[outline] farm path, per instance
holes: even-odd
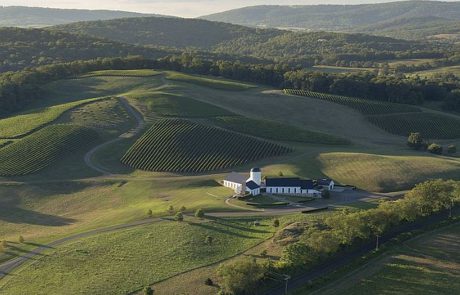
[[[118,98],[123,106],[136,121],[137,125],[132,129],[116,138],[103,143],[97,146],[92,149],[85,155],[84,160],[86,165],[94,170],[99,172],[106,176],[113,176],[113,173],[100,166],[93,162],[93,158],[96,152],[105,147],[109,145],[125,139],[131,138],[139,134],[143,129],[145,125],[145,122],[141,114],[137,111],[129,104],[128,100],[124,97],[118,97]]]
[[[118,225],[102,228],[97,229],[86,232],[73,235],[54,241],[48,244],[39,246],[33,250],[6,262],[0,265],[0,280],[4,278],[14,270],[26,262],[39,256],[47,250],[52,249],[56,247],[65,243],[84,238],[99,234],[119,231],[144,225],[163,221],[167,219],[159,218],[152,218],[150,219],[145,219],[125,224]],[[0,289],[1,291],[1,284]]]

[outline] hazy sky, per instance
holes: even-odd
[[[7,6],[13,5],[46,7],[65,8],[100,9],[123,10],[133,11],[147,13],[154,13],[187,17],[194,17],[235,8],[254,5],[269,4],[285,5],[302,4],[356,4],[367,3],[390,2],[392,0],[297,0],[0,0],[0,5]]]

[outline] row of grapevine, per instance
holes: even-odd
[[[409,113],[418,112],[422,111],[417,107],[408,105],[394,103],[373,101],[364,99],[350,97],[316,92],[309,91],[296,89],[284,89],[285,94],[309,97],[328,101],[340,104],[354,109],[366,115],[386,114],[397,113]]]
[[[460,138],[460,120],[445,115],[422,112],[424,113],[402,114],[395,114],[379,116],[369,116],[368,120],[374,124],[390,133],[403,136],[407,136],[412,132],[420,132],[425,138],[436,139],[449,139]]]
[[[67,154],[70,154],[96,140],[98,136],[97,132],[87,128],[71,125],[58,124],[48,126],[36,132],[0,149],[0,176],[16,176],[30,174],[41,170],[54,163]]]
[[[137,169],[152,171],[175,172],[201,172],[225,169],[241,165],[264,158],[278,156],[290,152],[289,148],[222,129],[201,124],[182,119],[163,119],[157,121],[127,152],[122,159],[122,163]]]

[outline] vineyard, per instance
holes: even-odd
[[[290,152],[289,148],[217,128],[181,119],[163,119],[154,123],[152,127],[129,149],[122,159],[122,163],[137,169],[164,172],[201,172],[225,169],[241,165],[264,158],[278,156]]]
[[[50,125],[24,138],[6,146],[0,150],[0,176],[16,176],[30,174],[43,169],[52,164],[67,154],[70,154],[87,145],[97,139],[97,133],[93,130],[81,127],[69,125]]]
[[[339,145],[345,145],[350,143],[347,140],[327,134],[302,129],[292,126],[272,121],[251,119],[238,116],[234,116],[230,117],[221,117],[213,118],[212,122],[217,125],[234,131],[248,134],[268,139],[271,139],[279,141],[288,141],[318,144]]]
[[[390,133],[397,134],[397,135],[406,136],[411,132],[420,132],[425,138],[438,139],[449,139],[460,138],[460,120],[444,115],[429,113],[414,113],[412,114],[395,114],[380,116],[369,116],[368,119],[374,124]]]
[[[28,134],[57,119],[65,112],[76,107],[99,100],[104,98],[95,98],[91,99],[82,100],[40,109],[34,110],[8,118],[0,120],[0,138],[17,138]]]
[[[335,95],[331,94],[308,91],[304,90],[290,89],[284,89],[285,94],[309,97],[337,103],[354,109],[365,115],[387,114],[398,113],[409,113],[422,112],[418,107],[408,105],[385,102],[380,102],[357,98]]]

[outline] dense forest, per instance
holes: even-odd
[[[83,22],[54,27],[53,29],[74,33],[84,34],[125,43],[152,46],[164,46],[178,48],[193,48],[219,53],[246,56],[269,60],[276,63],[285,63],[293,67],[308,67],[314,65],[334,65],[360,67],[374,67],[383,61],[387,60],[413,58],[446,58],[453,54],[454,49],[444,44],[411,41],[360,34],[354,34],[323,32],[294,32],[271,29],[261,29],[251,28],[217,22],[210,22],[201,20],[162,18],[153,17],[149,18],[132,18],[120,20],[89,22]]]
[[[0,72],[19,70],[28,67],[32,67],[49,64],[66,62],[78,60],[87,60],[102,57],[124,57],[132,55],[142,55],[148,58],[158,58],[172,53],[172,50],[168,50],[141,47],[127,44],[80,35],[71,34],[63,32],[38,29],[4,28],[0,28]]]

